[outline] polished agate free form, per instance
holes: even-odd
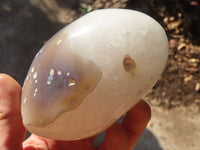
[[[39,51],[32,62],[23,86],[21,107],[22,111],[23,123],[28,131],[43,137],[59,140],[75,140],[85,138],[99,133],[107,128],[140,101],[156,82],[159,78],[167,62],[168,50],[168,41],[164,30],[155,20],[143,13],[131,10],[121,9],[103,9],[89,13],[67,26],[54,35]]]

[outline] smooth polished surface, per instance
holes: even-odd
[[[54,36],[43,46],[34,59],[24,83],[22,95],[22,112],[23,122],[26,128],[33,133],[45,137],[60,140],[74,140],[88,137],[98,133],[105,129],[125,113],[139,101],[152,87],[159,78],[166,64],[168,53],[168,41],[165,33],[161,26],[154,20],[150,17],[142,13],[133,10],[113,9],[107,9],[94,11],[82,17],[63,29]]]

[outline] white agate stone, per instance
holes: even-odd
[[[22,99],[22,112],[23,122],[28,131],[43,137],[59,140],[76,140],[92,136],[102,131],[108,127],[136,104],[152,87],[159,78],[166,64],[168,53],[168,41],[165,33],[162,27],[152,18],[142,13],[133,10],[117,9],[105,9],[91,12],[70,24],[53,36],[40,50],[33,61],[23,86]]]

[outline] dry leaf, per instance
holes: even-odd
[[[176,28],[181,25],[181,24],[183,21],[184,20],[180,19],[176,21],[174,21],[172,22],[167,25],[167,27],[171,30]]]
[[[193,76],[194,75],[190,75],[184,78],[184,83],[187,84],[188,82],[188,81],[192,80]]]
[[[196,83],[195,90],[196,91],[200,91],[200,83]]]
[[[185,43],[181,43],[177,48],[177,50],[181,50],[186,47],[186,44]]]
[[[198,2],[194,1],[192,1],[191,0],[190,5],[197,6],[198,6]]]

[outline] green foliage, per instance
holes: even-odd
[[[92,12],[92,6],[84,3],[82,3],[80,7],[80,10],[83,15],[84,15],[90,12],[91,10]]]

